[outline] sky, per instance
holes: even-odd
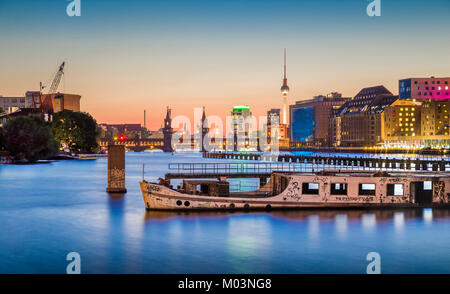
[[[58,89],[62,92],[82,95],[81,109],[93,115],[99,123],[143,123],[143,110],[147,109],[147,126],[153,131],[161,126],[167,105],[171,107],[173,115],[193,116],[193,108],[205,106],[207,115],[228,116],[234,105],[250,105],[254,115],[263,115],[271,108],[281,108],[282,100],[280,92],[283,73],[283,48],[287,48],[287,76],[291,91],[288,97],[289,104],[335,91],[352,98],[363,87],[385,85],[393,94],[398,94],[398,79],[412,77],[450,77],[450,0],[381,0],[381,17],[370,17],[366,14],[367,0],[316,0],[312,1],[292,0],[207,0],[162,0],[158,1],[130,0],[81,0],[81,16],[69,17],[66,13],[67,0],[0,0],[0,96],[21,96],[28,90],[39,90],[39,82],[49,84],[62,61],[66,62],[65,75]]]

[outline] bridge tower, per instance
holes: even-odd
[[[205,137],[208,133],[209,132],[209,128],[207,127],[208,123],[206,117],[205,111],[205,107],[203,107],[203,112],[201,121],[202,123],[202,127],[201,131],[202,133],[201,146],[201,150],[202,152],[206,152],[207,150],[205,146]]]
[[[172,141],[173,129],[171,125],[172,120],[171,117],[171,110],[168,106],[167,108],[166,117],[164,120],[163,137],[163,151],[166,152],[172,152],[174,151],[172,147]]]

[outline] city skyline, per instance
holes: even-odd
[[[120,3],[82,1],[82,16],[70,18],[64,13],[67,2],[43,1],[37,3],[22,1],[20,6],[14,1],[1,1],[0,6],[0,33],[3,41],[0,50],[0,96],[21,96],[28,90],[37,90],[40,82],[47,82],[62,61],[67,61],[66,74],[59,88],[61,92],[81,95],[81,109],[92,114],[99,123],[143,123],[143,110],[147,109],[147,124],[152,131],[159,128],[165,114],[166,105],[172,107],[174,115],[193,117],[193,108],[206,106],[207,115],[228,116],[234,105],[248,104],[255,115],[264,115],[269,108],[281,108],[280,80],[283,76],[283,48],[287,48],[289,57],[289,104],[334,91],[353,98],[361,88],[382,85],[398,95],[398,80],[412,77],[447,77],[450,64],[450,56],[445,52],[450,42],[444,37],[450,21],[445,15],[450,9],[448,1],[433,1],[435,5],[429,5],[423,1],[398,1],[394,4],[383,0],[382,17],[369,18],[365,12],[368,1],[342,1],[338,4],[323,0],[312,3],[295,1],[264,1],[241,3],[234,1],[198,1],[188,4],[174,0],[170,4],[135,1]]]

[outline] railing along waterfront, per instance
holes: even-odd
[[[407,157],[397,158],[368,157],[352,155],[346,156],[295,155],[283,154],[278,155],[258,153],[221,153],[204,153],[203,157],[208,158],[237,160],[264,161],[272,163],[299,164],[303,166],[310,166],[310,168],[321,169],[325,168],[349,170],[369,170],[373,171],[378,170],[431,171],[450,171],[450,158],[446,157],[421,157],[411,158]]]

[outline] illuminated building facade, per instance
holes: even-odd
[[[422,148],[426,147],[437,148],[450,148],[450,121],[449,117],[450,111],[450,78],[412,78],[399,81],[399,96],[400,100],[393,104],[385,114],[384,121],[383,137],[386,147],[399,148]]]
[[[350,98],[343,98],[341,94],[334,92],[325,96],[321,95],[308,100],[297,101],[295,105],[290,105],[289,111],[290,113],[290,119],[289,121],[291,146],[295,147],[308,146],[327,146],[329,143],[329,120],[334,111],[342,106]]]
[[[399,98],[395,96],[383,86],[377,86],[362,89],[353,99],[349,100],[338,109],[334,113],[330,119],[329,126],[330,140],[331,146],[354,147],[374,146],[382,142],[382,115],[386,108]]]
[[[279,125],[280,123],[280,114],[281,110],[279,109],[269,109],[271,110],[267,111],[267,119],[266,132],[269,144],[270,142],[271,134],[273,129],[275,132],[273,125]]]
[[[251,143],[250,137],[252,130],[252,113],[249,106],[245,105],[239,106],[234,106],[231,112],[232,126],[233,132],[232,137],[233,135],[233,150],[236,151],[246,150],[250,148],[256,146],[250,146],[252,142]]]
[[[289,148],[289,142],[288,129],[288,125],[280,123],[280,119],[281,115],[280,116],[281,110],[279,109],[272,109],[267,112],[267,122],[266,129],[267,139],[269,144],[271,143],[271,139],[272,133],[274,136],[278,136],[278,146],[282,148]]]
[[[430,78],[414,78],[404,79],[399,81],[399,98],[402,99],[433,99],[431,100],[442,99],[446,100],[450,99],[450,78],[438,78],[432,77]]]

